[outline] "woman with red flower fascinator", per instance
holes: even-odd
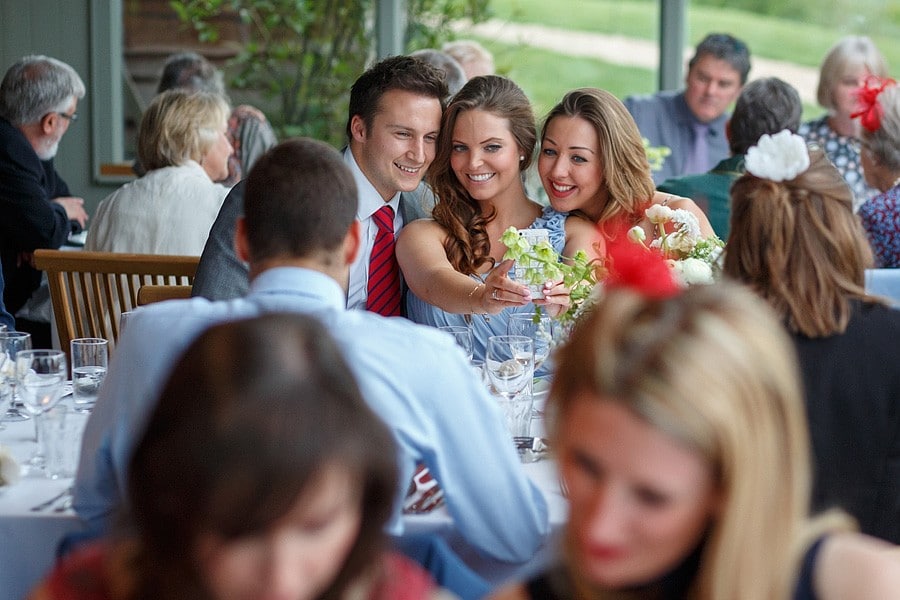
[[[900,268],[900,89],[893,80],[879,80],[872,78],[860,93],[861,106],[858,114],[863,128],[861,158],[867,183],[881,192],[866,202],[859,210],[859,216],[868,236],[875,255],[876,266],[888,268]]]
[[[826,115],[802,124],[798,132],[808,143],[815,144],[824,150],[828,158],[836,167],[853,192],[853,210],[857,211],[862,203],[876,194],[877,190],[866,184],[860,162],[860,125],[852,115],[858,109],[857,96],[859,88],[870,75],[885,77],[887,73],[886,60],[870,38],[863,36],[848,36],[837,41],[824,58],[821,66],[817,94],[818,103],[828,111]]]

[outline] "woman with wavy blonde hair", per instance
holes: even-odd
[[[146,173],[140,178],[121,187],[101,202],[94,217],[86,242],[86,248],[95,251],[161,254],[200,255],[229,188],[215,182],[228,176],[228,160],[234,151],[226,134],[229,106],[224,97],[210,92],[196,92],[174,89],[162,93],[155,97],[142,117],[138,137],[138,158]]]
[[[801,139],[795,136],[803,153],[808,153],[808,166],[793,176],[754,175],[755,167],[748,162],[748,173],[736,181],[731,190],[732,208],[731,231],[726,250],[724,273],[745,283],[766,300],[785,325],[798,352],[805,393],[814,460],[813,506],[816,510],[838,505],[857,519],[863,532],[900,544],[900,441],[896,436],[900,423],[896,402],[900,395],[900,373],[895,366],[900,362],[900,313],[865,292],[865,269],[871,265],[872,254],[858,219],[853,213],[851,190],[821,150],[807,150]]]
[[[473,324],[476,357],[482,358],[488,336],[506,333],[506,315],[514,311],[533,310],[532,304],[542,304],[549,314],[556,314],[568,307],[568,291],[556,283],[545,286],[544,298],[532,300],[528,287],[508,277],[513,262],[502,258],[507,248],[499,240],[507,228],[548,230],[551,245],[559,252],[569,255],[575,254],[568,242],[574,226],[594,230],[587,222],[570,225],[565,215],[544,207],[527,197],[522,176],[531,164],[536,140],[535,123],[531,105],[523,91],[509,79],[494,75],[474,77],[454,96],[443,115],[437,147],[427,178],[437,198],[430,220],[419,220],[405,226],[397,239],[396,256],[409,287],[408,316],[415,321],[435,326]]]
[[[704,213],[692,200],[655,191],[650,167],[637,125],[621,101],[607,91],[594,88],[583,88],[569,91],[548,114],[543,125],[538,170],[552,207],[560,212],[572,213],[598,225],[607,238],[615,237],[620,230],[641,224],[650,240],[655,231],[643,212],[651,205],[657,203],[688,210],[697,217],[702,234],[710,237],[714,232]],[[575,247],[588,247],[591,241],[574,239]]]
[[[693,598],[702,600],[853,599],[893,597],[900,588],[900,563],[888,544],[851,532],[847,519],[837,512],[810,519],[807,515],[809,499],[808,446],[800,385],[793,348],[770,309],[750,292],[730,283],[693,287],[677,295],[661,298],[631,289],[610,289],[560,352],[549,403],[549,425],[570,507],[560,562],[532,580],[498,592],[496,599]]]

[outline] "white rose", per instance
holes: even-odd
[[[659,224],[668,222],[673,217],[674,211],[669,207],[659,204],[654,204],[645,210],[645,216],[654,224]]]
[[[712,270],[709,264],[702,260],[694,258],[688,258],[680,261],[680,268],[678,272],[684,284],[688,285],[703,284],[711,284],[714,282]]]
[[[803,138],[786,129],[774,135],[764,134],[755,145],[748,150],[745,159],[745,167],[748,172],[755,176],[777,182],[793,179],[808,168],[810,163],[807,146]]]

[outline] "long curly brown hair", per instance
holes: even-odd
[[[494,264],[490,254],[491,244],[485,226],[494,218],[494,211],[483,215],[477,201],[471,198],[457,178],[450,163],[454,127],[460,114],[478,109],[509,121],[509,128],[524,158],[519,163],[520,172],[525,171],[531,164],[536,143],[536,124],[530,103],[524,92],[512,81],[504,77],[490,75],[473,78],[454,96],[444,113],[437,144],[436,156],[428,172],[427,178],[438,200],[432,212],[433,217],[447,232],[444,247],[449,261],[457,271],[466,274],[474,274],[486,263]]]

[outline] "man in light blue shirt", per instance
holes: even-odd
[[[462,538],[487,556],[515,562],[531,558],[549,530],[546,500],[524,473],[505,427],[500,410],[451,338],[438,331],[397,318],[384,318],[369,312],[346,310],[346,295],[349,267],[360,248],[360,224],[355,220],[357,191],[352,175],[339,154],[325,144],[302,138],[283,142],[260,159],[245,182],[245,216],[237,222],[235,241],[238,256],[250,264],[251,289],[245,298],[216,302],[200,298],[162,303],[141,308],[132,315],[118,345],[100,395],[86,428],[74,493],[76,511],[93,528],[108,526],[124,501],[128,460],[162,385],[178,357],[201,331],[214,323],[274,312],[294,312],[317,316],[337,339],[369,405],[391,428],[399,445],[400,481],[409,482],[417,463],[424,463],[444,489],[447,507]],[[400,507],[406,488],[397,490],[397,507],[390,533],[401,534]]]

